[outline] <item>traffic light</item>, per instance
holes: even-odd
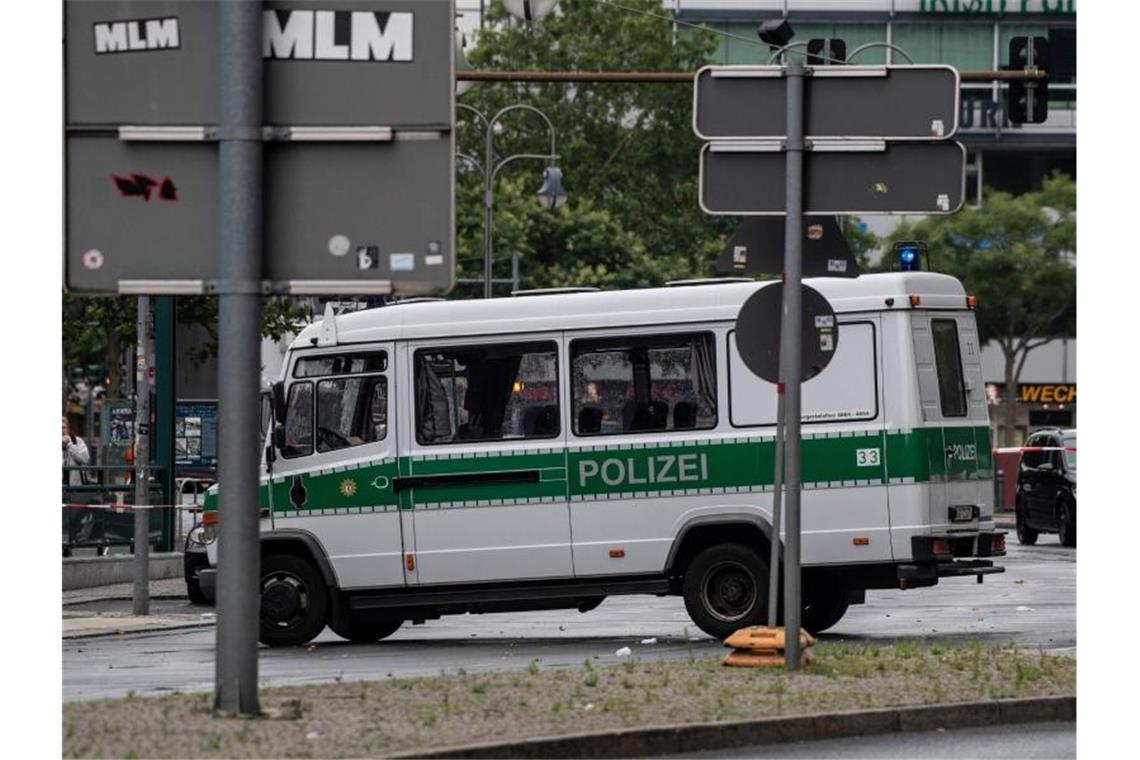
[[[843,39],[835,38],[813,38],[808,41],[807,48],[808,55],[806,64],[810,66],[833,65],[838,65],[846,62],[846,44]]]
[[[1042,123],[1047,119],[1048,105],[1048,78],[1029,81],[1012,81],[1009,85],[1007,105],[1007,116],[1013,124]],[[1011,37],[1009,45],[1009,64],[1007,70],[1020,71],[1034,69],[1048,71],[1050,66],[1048,39],[1040,36],[1030,37]]]
[[[922,259],[926,252],[926,243],[919,241],[899,241],[894,244],[892,249],[894,256],[892,264],[892,271],[922,271]]]

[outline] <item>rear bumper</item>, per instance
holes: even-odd
[[[940,578],[975,576],[981,583],[983,575],[1005,573],[1005,568],[994,564],[990,557],[1005,556],[1003,531],[964,534],[937,534],[911,537],[913,562],[898,564],[897,569],[898,585],[902,589],[936,585]],[[945,553],[948,546],[950,553]]]

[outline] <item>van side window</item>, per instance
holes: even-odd
[[[326,354],[298,359],[292,375],[296,378],[336,375],[345,375],[386,371],[387,365],[387,356],[385,351]]]
[[[312,382],[295,382],[288,391],[285,427],[285,445],[282,449],[282,455],[288,459],[313,454],[313,393]]]
[[[572,367],[573,429],[577,436],[603,435],[640,432],[707,429],[715,427],[717,419],[716,362],[712,333],[700,333],[573,340],[571,344]]]
[[[801,418],[804,424],[867,421],[878,417],[878,359],[875,327],[871,321],[840,322],[838,329],[838,341],[833,359],[824,370],[801,387]],[[734,329],[727,333],[729,420],[734,427],[775,426],[777,418],[777,386],[750,372],[740,357]]]
[[[956,320],[950,319],[931,319],[931,327],[942,415],[946,417],[963,417],[967,415],[967,404]]]
[[[382,440],[387,436],[387,379],[382,376],[359,376],[350,378],[323,379],[317,383],[317,452],[325,452]]]
[[[516,439],[556,438],[560,433],[560,416],[558,394],[557,345],[552,341],[419,350],[415,352],[415,388],[416,440],[422,445]]]

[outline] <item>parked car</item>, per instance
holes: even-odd
[[[1047,429],[1034,432],[1026,442],[1019,466],[1016,494],[1016,531],[1020,544],[1030,545],[1036,543],[1039,533],[1057,533],[1063,546],[1076,547],[1077,525],[1076,486],[1076,430]]]

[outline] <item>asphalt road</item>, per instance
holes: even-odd
[[[901,733],[820,741],[758,746],[698,753],[685,756],[695,758],[764,758],[768,760],[790,760],[798,758],[826,759],[887,758],[954,758],[958,760],[981,758],[988,760],[1066,758],[1076,758],[1076,724],[1072,722],[1025,724],[914,733]]]
[[[680,598],[620,597],[609,599],[593,612],[560,611],[447,617],[418,626],[407,625],[385,642],[367,645],[349,644],[327,630],[309,648],[261,649],[259,672],[263,686],[434,675],[463,668],[469,672],[523,668],[536,658],[542,667],[579,666],[587,658],[602,664],[619,661],[614,651],[628,645],[642,659],[671,659],[720,656],[725,650],[699,631],[688,618]],[[1004,574],[988,576],[981,586],[972,579],[952,579],[928,589],[868,592],[866,605],[852,607],[845,618],[821,638],[828,641],[886,641],[919,636],[961,643],[977,639],[1051,650],[1076,650],[1076,550],[1061,547],[1054,536],[1043,536],[1038,547],[1020,547],[1012,540]],[[63,641],[64,701],[179,691],[211,691],[214,684],[214,632],[211,627],[151,634],[143,633]],[[163,609],[199,613],[208,609],[167,601]]]

